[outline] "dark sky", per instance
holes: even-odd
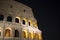
[[[47,1],[49,0],[42,1],[44,0],[39,1],[41,0],[18,0],[16,1],[21,2],[31,7],[33,10],[34,15],[38,22],[38,26],[41,31],[42,29],[43,40],[58,40],[58,34],[59,30],[58,28],[59,26],[58,27],[59,23],[59,16],[57,8],[58,4],[57,6],[58,2],[56,5],[56,1],[50,1],[52,0]]]

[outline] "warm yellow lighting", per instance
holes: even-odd
[[[30,24],[30,26],[32,26],[32,22],[33,21],[29,20]]]
[[[20,21],[20,17],[17,16],[16,18],[19,19],[19,23]]]
[[[35,21],[33,24],[35,28],[37,27],[37,23]]]
[[[39,36],[38,33],[35,33],[35,36],[36,40],[39,40]]]
[[[41,34],[37,34],[39,35],[39,39],[43,39],[42,38]]]
[[[34,37],[34,35],[32,31],[30,33],[30,38],[33,39]]]
[[[28,34],[27,30],[23,30],[22,34],[23,38],[28,38]]]
[[[26,22],[24,23],[27,24],[27,19],[25,18],[22,19]]]
[[[10,37],[10,31],[11,30],[7,29],[5,31],[5,37]]]
[[[37,33],[35,33],[35,36],[36,40],[42,40],[42,38],[41,34]]]

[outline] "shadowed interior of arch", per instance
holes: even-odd
[[[15,34],[14,37],[19,37],[19,31],[17,30],[15,30]]]
[[[10,16],[8,16],[7,19],[8,22],[12,22],[12,17]]]
[[[16,23],[19,23],[19,19],[17,17],[15,20]]]
[[[4,16],[0,14],[0,21],[4,19]]]
[[[25,20],[23,20],[23,24],[25,24]]]

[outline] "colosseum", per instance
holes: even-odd
[[[37,21],[34,17],[32,10],[33,9],[24,4],[16,1],[14,0],[0,0],[0,40],[42,40],[42,34],[41,30],[39,30],[37,25]]]

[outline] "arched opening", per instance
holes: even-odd
[[[5,35],[3,36],[7,37],[10,37],[11,36],[10,31],[11,30],[7,29],[5,31]]]
[[[33,32],[30,32],[29,35],[30,39],[33,39],[34,37],[34,36]]]
[[[30,22],[28,22],[28,23],[30,27]]]
[[[38,38],[38,34],[35,34],[35,39],[38,40],[40,40]]]
[[[4,18],[4,16],[0,14],[0,20],[1,22]]]
[[[41,40],[41,38],[40,34],[36,33],[35,34],[35,39],[37,40]]]
[[[23,24],[25,25],[25,20],[23,20]]]
[[[28,34],[26,30],[25,29],[22,33],[22,37],[25,38],[29,37],[28,36]]]
[[[17,17],[15,20],[16,23],[19,23],[19,19]]]
[[[19,37],[19,31],[17,30],[15,30],[15,34],[14,37]]]
[[[19,23],[20,22],[20,18],[18,17],[16,17],[15,20],[16,23]]]
[[[8,22],[12,22],[12,17],[10,16],[8,16],[7,19]]]
[[[27,23],[27,22],[26,18],[23,18],[22,23],[22,24],[26,25]]]
[[[37,23],[35,21],[33,24],[36,29],[37,27]]]
[[[40,40],[42,40],[42,34],[38,34]]]
[[[30,27],[31,25],[32,27],[32,21],[30,19],[28,23]]]

